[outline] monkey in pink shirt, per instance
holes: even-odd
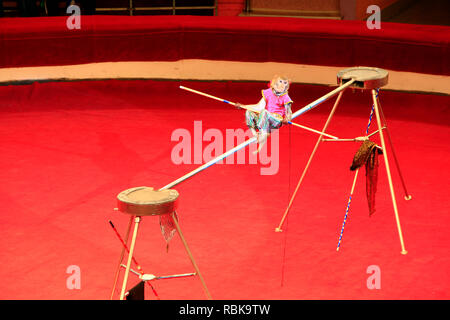
[[[246,114],[246,123],[256,137],[259,144],[258,152],[261,150],[269,135],[272,129],[277,129],[281,127],[283,123],[287,123],[291,120],[292,114],[291,106],[293,102],[288,95],[288,91],[290,83],[289,79],[283,76],[275,76],[270,83],[270,88],[262,90],[262,98],[257,104],[251,105],[242,105],[238,103],[237,106],[247,109]]]

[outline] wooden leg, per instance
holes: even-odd
[[[402,251],[400,252],[403,254],[407,254],[404,244],[400,221],[396,201],[390,170],[387,153],[386,147],[383,134],[381,118],[376,95],[376,91],[372,89],[372,95],[374,104],[374,108],[377,122],[378,126],[380,139],[383,150],[383,155],[386,168],[387,176],[391,195],[396,221]]]
[[[386,131],[386,136],[390,146],[390,148],[392,151],[393,158],[396,165],[397,170],[403,187],[404,193],[404,199],[407,200],[411,200],[412,196],[409,193],[406,187],[406,185],[404,181],[403,176],[401,172],[400,167],[395,151],[387,124],[385,116],[378,98],[377,99],[378,105],[381,118],[382,121]]]
[[[120,296],[120,300],[124,300],[127,282],[128,280],[128,276],[130,271],[132,259],[133,254],[137,235],[138,229],[139,224],[141,217],[136,217],[134,218],[135,222],[135,225],[130,248],[130,252],[129,252],[127,264],[125,273],[121,292]]]
[[[110,299],[112,300],[113,299],[117,283],[118,278],[120,273],[122,263],[125,251],[125,247],[123,247],[121,253],[115,275],[113,287],[111,293]],[[131,215],[129,222],[125,237],[124,242],[126,244],[127,244],[129,236],[130,230],[131,230],[132,222],[134,217],[132,216]]]
[[[209,300],[213,299],[212,298],[204,280],[198,267],[189,248],[185,239],[182,233],[179,225],[174,213],[171,214],[172,218],[176,227],[176,229],[179,235],[188,255],[193,266],[196,272],[199,277],[205,292]]]
[[[340,100],[344,91],[341,91],[338,96],[325,124],[313,150],[302,174],[292,196],[279,224],[279,227],[275,228],[275,232],[282,232],[282,227],[284,223],[286,217],[292,205],[294,200],[308,169],[315,154],[323,137],[322,133],[325,132],[336,110]]]

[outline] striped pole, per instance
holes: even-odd
[[[356,183],[359,170],[358,168],[355,173],[353,182],[349,198],[348,199],[347,207],[346,210],[342,226],[340,233],[338,244],[336,250],[337,251],[339,251],[340,246],[344,230],[347,219],[347,218],[351,203],[354,190]]]
[[[352,198],[354,191],[359,170],[359,169],[360,168],[356,169],[353,181],[352,187],[350,193],[346,210],[340,233],[340,234],[337,246],[336,251],[339,251],[342,238],[350,207]],[[366,137],[367,136],[369,131],[374,113],[375,104],[373,104],[371,110],[367,127],[365,133]],[[378,96],[379,90],[378,88],[376,91],[376,95]]]

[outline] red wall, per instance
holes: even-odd
[[[217,15],[220,16],[237,16],[243,12],[245,5],[245,0],[218,0],[217,3]]]
[[[356,3],[356,19],[358,20],[362,20],[368,16],[366,12],[367,8],[371,5],[375,5],[379,6],[381,10],[382,10],[388,6],[398,1],[399,0],[357,0]]]
[[[251,0],[252,4],[252,7],[257,8],[280,9],[290,10],[313,11],[335,11],[339,10],[339,0],[313,0],[315,1],[307,0]]]
[[[373,5],[378,5],[382,9],[400,0],[341,0],[341,6],[343,5],[342,2],[350,2],[354,1],[352,10],[355,10],[354,14],[350,15],[357,20],[362,20],[368,16],[366,12],[368,6]],[[218,6],[218,10],[217,14],[220,16],[237,16],[242,13],[245,7],[245,0],[218,0],[217,4]],[[338,5],[337,0],[329,0],[325,1],[323,0],[319,2],[323,9],[326,10],[334,10],[337,5]],[[304,10],[317,10],[317,4],[318,3],[314,2],[314,6],[306,8]],[[270,4],[274,1],[267,0],[266,2]],[[260,0],[256,3],[261,3],[265,0]]]

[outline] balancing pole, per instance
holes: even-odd
[[[229,104],[233,105],[234,106],[238,106],[238,104],[221,98],[196,90],[187,87],[181,86],[179,86],[179,88],[194,93],[207,97],[213,99]],[[251,108],[247,107],[241,105],[240,107],[258,113],[260,112]]]
[[[244,148],[257,140],[256,137],[252,137],[241,144],[233,148],[221,155],[211,160],[203,165],[168,184],[160,189],[161,190],[169,189],[182,182],[213,165],[232,154]],[[344,90],[356,81],[352,79],[341,85],[335,89],[309,104],[293,113],[292,120],[316,107],[322,103],[326,101],[338,93]],[[214,97],[214,99],[225,102],[226,100],[220,98]],[[189,91],[195,92],[195,90],[190,89]],[[203,93],[201,95],[211,96]],[[226,103],[234,104],[227,101]],[[184,86],[183,89],[187,89]]]
[[[255,113],[260,113],[260,111],[251,108],[244,105],[238,105],[237,103],[226,100],[212,95],[208,94],[189,88],[182,86],[180,86],[181,89],[207,97],[216,100],[238,107],[251,111]],[[290,121],[288,123],[290,124],[312,132],[326,136],[333,139],[338,139],[338,137],[319,131]]]

